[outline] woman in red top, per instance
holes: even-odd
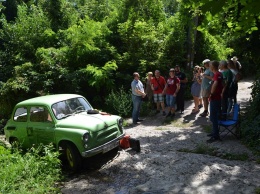
[[[175,115],[175,106],[176,96],[180,88],[180,80],[175,75],[175,71],[172,67],[172,69],[170,69],[169,74],[170,77],[168,78],[164,89],[164,93],[166,93],[166,102],[169,109],[169,111],[166,117],[170,117],[168,116],[174,117]]]

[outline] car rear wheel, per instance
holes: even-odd
[[[82,166],[82,158],[78,151],[78,150],[75,145],[74,145],[71,143],[67,143],[65,146],[65,157],[68,164],[68,167],[73,171],[78,171]]]

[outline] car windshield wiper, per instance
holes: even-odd
[[[63,116],[59,119],[63,119],[73,115],[74,114],[67,114]]]
[[[74,114],[81,113],[82,112],[86,112],[86,110],[78,110],[73,113]]]

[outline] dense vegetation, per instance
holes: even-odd
[[[209,13],[205,14],[198,11],[201,7],[195,6],[188,1],[150,0],[145,1],[139,0],[101,0],[97,1],[71,0],[59,0],[55,1],[41,0],[34,1],[26,0],[22,1],[10,0],[2,3],[1,10],[2,15],[0,36],[1,46],[0,50],[1,66],[1,111],[3,115],[8,116],[12,109],[13,105],[17,102],[30,97],[47,94],[60,93],[79,93],[87,97],[98,108],[103,107],[106,98],[112,90],[116,90],[122,86],[128,91],[132,73],[137,70],[143,77],[147,71],[158,69],[165,73],[171,65],[180,64],[188,72],[193,63],[200,63],[204,58],[208,58],[220,60],[229,57],[234,53],[240,57],[245,67],[253,55],[248,49],[240,51],[237,43],[238,39],[244,44],[254,41],[253,32],[248,38],[246,33],[233,35],[232,31],[220,17],[212,17]],[[199,32],[195,29],[199,25]]]
[[[0,184],[0,193],[21,193],[25,194],[34,193],[58,193],[59,191],[57,184],[61,177],[60,162],[58,158],[58,153],[54,152],[52,146],[42,147],[37,149],[33,148],[24,154],[20,150],[16,149],[12,149],[8,148],[0,141],[0,156],[1,168],[0,175],[1,179]]]

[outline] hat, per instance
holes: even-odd
[[[147,75],[153,75],[153,72],[148,72]]]
[[[237,62],[238,58],[235,56],[230,59],[232,60],[236,60]]]
[[[204,59],[206,60],[203,60],[202,64],[203,62],[203,64],[208,63],[211,61],[208,59]]]
[[[168,71],[171,72],[175,72],[175,70],[176,69],[172,68]]]

